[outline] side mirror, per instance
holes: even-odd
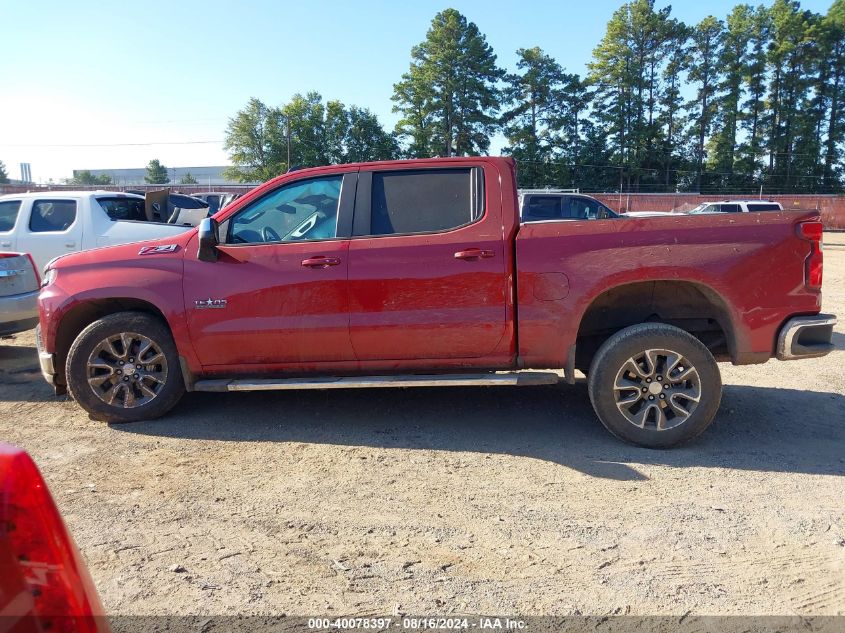
[[[198,238],[199,246],[197,256],[198,260],[209,262],[215,262],[218,258],[218,252],[217,247],[219,243],[218,230],[218,223],[212,218],[204,218],[199,225],[198,234]]]

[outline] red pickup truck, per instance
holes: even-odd
[[[717,360],[743,364],[820,356],[830,352],[834,316],[821,314],[822,228],[816,211],[530,222],[520,226],[514,162],[506,158],[479,157],[352,164],[293,171],[264,184],[181,236],[63,256],[47,265],[40,300],[39,352],[42,372],[59,393],[67,390],[92,416],[112,423],[148,419],[167,413],[186,391],[230,391],[401,386],[532,385],[558,382],[558,371],[571,383],[577,368],[587,374],[589,395],[601,422],[619,438],[645,446],[667,447],[697,436],[710,424],[720,404],[721,384]]]

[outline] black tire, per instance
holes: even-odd
[[[666,448],[686,442],[698,436],[711,424],[720,405],[722,384],[719,369],[711,353],[697,338],[675,326],[659,323],[645,323],[626,328],[614,334],[600,347],[593,359],[588,374],[588,392],[595,411],[603,425],[618,438],[643,447]],[[674,368],[671,363],[675,358],[661,351],[675,352],[683,358]],[[680,379],[686,376],[690,380],[678,380],[660,375],[661,367]],[[639,373],[630,370],[632,360],[640,369]],[[626,415],[636,419],[642,426],[628,419]],[[646,379],[650,368],[654,377]]]
[[[153,419],[162,416],[176,405],[184,393],[185,389],[176,347],[169,329],[160,319],[143,312],[120,312],[103,317],[86,327],[76,338],[70,348],[66,363],[66,377],[69,394],[95,419],[111,423],[130,422]],[[115,371],[92,369],[89,365],[89,359],[94,352],[105,340],[126,333],[133,333],[152,341],[160,353],[155,359],[163,355],[165,363],[139,365],[138,373],[130,375],[128,371],[118,370],[130,384],[144,383],[148,391],[155,391],[155,396],[147,396],[137,388],[133,388],[132,400],[136,402],[136,394],[149,401],[132,406],[123,406],[129,401],[128,386],[118,386],[119,379],[114,375]],[[89,381],[91,373],[100,371],[106,386],[100,385],[101,393],[104,388],[107,395],[99,397]],[[150,379],[134,380],[149,367],[156,371],[149,372],[164,380],[154,381]],[[118,392],[117,404],[110,404],[103,399],[110,393],[112,387]],[[131,355],[133,347],[137,352],[140,344],[137,340],[123,353]],[[121,343],[117,341],[118,349],[122,349]],[[139,356],[137,363],[143,362]]]

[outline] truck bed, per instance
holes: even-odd
[[[561,366],[561,358],[568,359],[580,331],[612,329],[625,312],[643,322],[655,314],[669,320],[713,318],[727,334],[720,357],[738,364],[763,362],[772,356],[778,329],[790,314],[816,314],[821,308],[821,293],[806,289],[804,267],[813,246],[797,236],[796,224],[819,218],[816,211],[762,213],[610,219],[606,220],[534,222],[520,226],[516,240],[519,346],[521,361],[527,367]],[[702,297],[719,307],[710,315],[697,314]],[[669,309],[655,304],[667,292],[675,305]],[[625,300],[625,293],[633,287],[637,290]],[[672,314],[659,314],[660,309],[668,309]],[[684,291],[678,290],[677,282],[683,283]]]

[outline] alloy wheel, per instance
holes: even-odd
[[[695,367],[680,353],[664,349],[648,349],[630,358],[622,364],[614,380],[614,397],[617,408],[627,421],[640,428],[662,431],[674,428],[688,420],[701,400],[702,390],[700,377]]]
[[[134,332],[124,332],[106,338],[96,345],[89,356],[86,366],[87,381],[95,395],[103,402],[111,406],[126,408],[134,408],[147,404],[156,398],[166,384],[168,372],[167,360],[160,345],[148,337]]]

